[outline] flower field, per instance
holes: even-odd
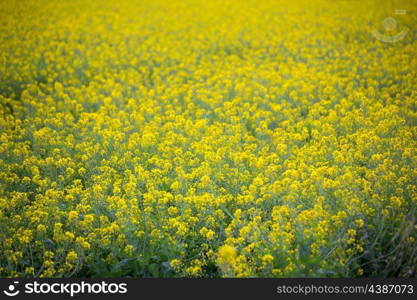
[[[417,32],[417,1],[295,0],[219,0],[71,1],[0,1],[0,277],[404,277],[417,276]],[[409,31],[399,41],[385,42],[371,34],[375,29],[382,35],[391,36],[405,28]],[[381,22],[391,15],[397,23],[395,29]],[[403,9],[407,13],[395,15],[395,9]]]

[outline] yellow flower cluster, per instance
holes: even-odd
[[[394,43],[386,43],[372,35],[374,29],[385,35],[394,35],[380,24],[399,7],[408,13],[396,16],[398,30],[415,28],[417,13],[413,1],[399,0],[396,8],[389,1],[269,0],[79,1],[11,0],[0,2],[0,277],[136,276],[255,277],[316,276],[416,276],[417,202],[417,40],[415,30],[408,30],[403,39]]]

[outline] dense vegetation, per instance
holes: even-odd
[[[417,263],[417,139],[417,47],[415,27],[417,15],[415,1],[397,1],[394,7],[390,1],[303,1],[233,0],[66,1],[0,1],[0,276],[54,277],[103,276],[287,277],[298,276],[338,277],[343,276],[415,276]],[[392,35],[408,27],[408,33],[396,43],[387,43],[373,36],[374,29],[385,35]],[[381,21],[390,16],[398,22],[396,30]],[[406,15],[395,15],[394,9],[406,9]]]

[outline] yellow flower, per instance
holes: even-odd
[[[230,276],[232,274],[234,265],[236,258],[236,251],[233,247],[226,245],[224,245],[219,248],[217,258],[217,263],[220,268],[225,274]]]
[[[349,229],[348,231],[348,235],[351,236],[355,236],[356,234],[356,230],[352,229]]]
[[[42,224],[38,224],[40,225],[37,225],[36,230],[37,232],[41,233],[46,231],[46,226]]]
[[[68,220],[69,222],[73,222],[74,220],[78,219],[78,212],[76,211],[70,211],[68,214]]]
[[[75,251],[72,251],[68,252],[68,253],[66,257],[66,260],[69,262],[73,262],[77,260],[78,258],[78,256],[76,252]]]
[[[274,259],[272,255],[268,254],[266,254],[262,256],[262,262],[264,265],[268,265],[272,264]]]
[[[362,219],[358,219],[356,221],[355,219],[355,223],[358,225],[359,228],[363,227],[365,223],[364,222]]]

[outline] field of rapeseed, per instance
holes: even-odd
[[[416,1],[295,0],[289,1],[258,0],[88,1],[4,1],[0,6],[0,277],[45,277],[136,276],[172,277],[417,276],[417,66]],[[383,41],[379,36],[392,36],[401,31],[407,33],[397,41]],[[395,9],[403,9],[406,13],[395,15]]]

